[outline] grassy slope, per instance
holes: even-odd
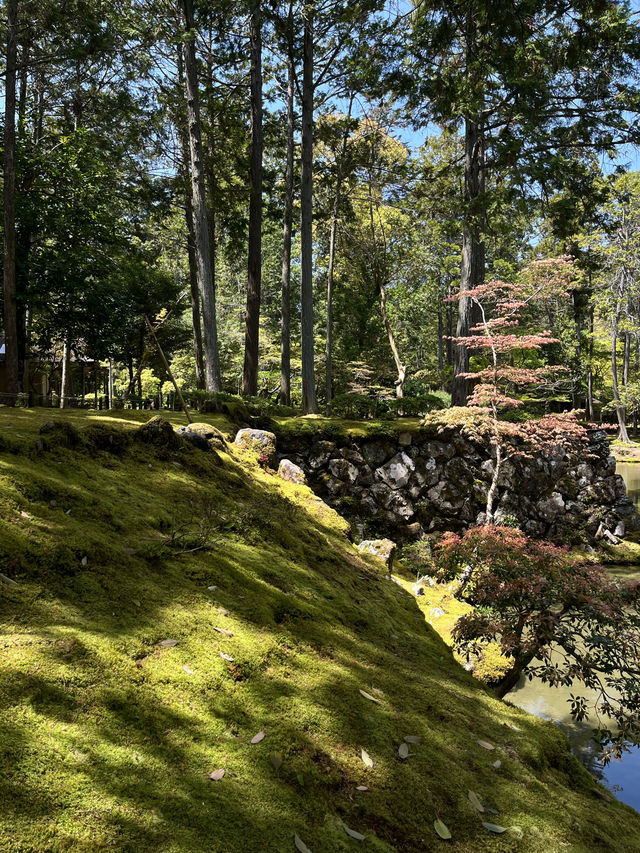
[[[199,450],[169,453],[136,444],[121,456],[89,449],[33,451],[37,427],[52,414],[0,411],[0,571],[19,580],[18,586],[0,585],[0,851],[219,851],[225,853],[292,850],[296,831],[314,853],[344,851],[508,851],[640,851],[640,817],[630,809],[597,793],[597,785],[569,754],[559,730],[497,700],[453,661],[450,650],[427,624],[414,599],[382,573],[374,560],[362,560],[343,534],[347,525],[305,488],[286,485],[245,457],[224,454],[222,468]],[[220,530],[212,550],[178,557],[161,544],[173,526],[197,513],[213,514]],[[487,819],[513,829],[500,837],[488,834],[466,796],[470,788],[501,813]],[[92,417],[92,421],[131,430],[142,415],[127,413],[120,418]],[[406,733],[423,737],[405,762],[396,753]],[[453,841],[440,842],[432,828],[437,816],[451,828]],[[347,837],[341,822],[367,835],[362,843]],[[228,771],[221,782],[210,782],[206,774],[220,767]],[[87,416],[70,412],[65,417],[84,428]],[[375,765],[367,770],[360,757],[364,747]],[[269,757],[276,752],[284,763],[277,773]],[[262,729],[267,737],[255,746],[249,740]],[[492,753],[478,746],[478,738],[496,745]],[[158,645],[168,637],[179,641],[172,649]],[[361,696],[360,688],[380,699],[379,705]],[[233,631],[233,638],[215,632],[215,626]]]

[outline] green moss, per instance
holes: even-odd
[[[593,796],[597,784],[581,770],[557,729],[495,699],[454,661],[449,648],[427,624],[414,599],[358,553],[346,537],[347,524],[303,486],[288,485],[231,447],[217,459],[190,446],[175,450],[123,440],[119,453],[98,449],[88,425],[103,423],[130,436],[146,413],[59,414],[79,431],[78,447],[39,452],[34,448],[39,427],[52,413],[0,410],[0,437],[10,433],[13,452],[0,452],[0,572],[19,581],[17,586],[0,585],[0,797],[0,851],[220,851],[292,851],[294,832],[316,853],[354,850],[359,845],[344,833],[344,824],[368,836],[361,849],[410,853],[439,848],[432,821],[439,816],[453,831],[450,848],[461,853],[502,850],[620,853],[640,849],[640,817],[628,807]],[[500,810],[500,824],[522,827],[522,838],[488,836],[466,799],[469,788]],[[397,749],[406,733],[423,737],[406,761],[399,760]],[[200,541],[204,548],[180,555],[176,541]],[[222,416],[202,417],[230,435],[235,430]],[[221,782],[211,782],[207,774],[220,767],[227,771]],[[361,762],[362,747],[374,758],[371,770]],[[492,754],[477,746],[478,738],[496,744]],[[263,729],[267,736],[254,746],[250,739]],[[277,753],[283,762],[277,771],[269,756]],[[444,608],[453,616],[453,598]]]

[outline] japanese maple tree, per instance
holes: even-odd
[[[501,698],[518,683],[522,675],[536,676],[551,686],[580,686],[588,695],[572,694],[571,713],[577,721],[587,720],[592,712],[598,717],[597,735],[604,750],[604,762],[620,755],[631,744],[640,744],[640,583],[619,581],[602,568],[569,557],[566,549],[529,538],[518,529],[500,526],[473,527],[462,536],[451,533],[445,535],[438,546],[436,576],[443,582],[464,573],[465,582],[459,585],[458,596],[472,604],[474,609],[458,619],[451,634],[459,651],[480,655],[488,642],[496,642],[511,665],[494,687]]]
[[[473,417],[489,438],[493,455],[493,472],[486,503],[485,524],[492,524],[494,520],[494,504],[499,481],[505,460],[514,455],[522,455],[558,443],[586,443],[586,431],[571,413],[552,415],[518,424],[499,417],[503,411],[521,406],[522,402],[517,393],[527,387],[543,383],[563,368],[555,366],[528,367],[516,365],[514,355],[538,350],[557,341],[546,331],[521,333],[520,328],[524,311],[534,303],[566,295],[574,273],[571,262],[565,258],[532,261],[523,271],[516,284],[497,280],[485,283],[463,293],[474,304],[479,322],[471,328],[468,336],[452,338],[471,352],[487,355],[487,366],[464,375],[475,383],[467,404],[475,410]]]

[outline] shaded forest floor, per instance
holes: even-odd
[[[360,850],[414,852],[449,848],[456,851],[571,851],[577,853],[640,851],[640,815],[609,796],[570,754],[560,730],[498,700],[459,666],[407,591],[387,579],[375,558],[362,558],[346,537],[347,524],[304,487],[286,484],[235,448],[217,457],[193,448],[174,450],[126,440],[149,413],[94,414],[0,410],[0,572],[17,584],[0,583],[0,851],[216,851],[223,853],[294,850],[294,832],[316,853]],[[75,448],[52,442],[47,450],[35,448],[39,426],[60,417],[79,429]],[[471,790],[500,814],[479,815],[468,798]],[[438,817],[451,829],[452,841],[439,841],[432,825]],[[405,736],[420,737],[405,760],[397,754]],[[483,819],[508,828],[500,837],[484,829]],[[215,415],[206,419],[231,434],[232,424]],[[345,826],[366,836],[361,842],[347,834]],[[226,771],[220,782],[208,778],[214,770]],[[207,549],[179,554],[206,542]]]

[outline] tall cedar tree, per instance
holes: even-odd
[[[575,151],[613,152],[617,146],[640,138],[640,130],[633,118],[640,105],[635,62],[640,56],[640,28],[624,0],[440,0],[426,0],[417,6],[412,21],[412,61],[397,74],[414,110],[414,121],[433,121],[452,130],[464,129],[465,209],[457,337],[464,339],[475,320],[472,303],[463,293],[484,283],[484,239],[491,222],[491,199],[487,189],[487,173],[516,175],[518,185],[545,194],[562,186],[577,159]],[[464,406],[468,395],[468,353],[463,343],[457,343],[453,403]]]

